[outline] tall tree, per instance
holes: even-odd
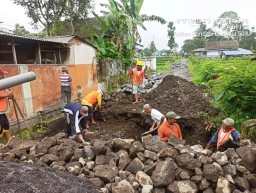
[[[92,4],[92,0],[67,0],[66,5],[66,7],[64,17],[65,18],[70,22],[71,29],[72,29],[71,33],[72,35],[76,32],[75,31],[74,23],[81,20],[86,19],[89,13],[92,9],[93,8]]]
[[[151,41],[150,45],[149,43],[149,52],[151,56],[155,51],[157,51],[154,41]]]
[[[168,45],[171,51],[172,51],[177,48],[178,45],[175,41],[175,31],[176,29],[173,22],[169,22],[168,27],[168,35],[169,39],[168,41]]]
[[[13,0],[14,4],[20,5],[25,8],[27,16],[32,19],[33,23],[37,26],[40,24],[44,27],[47,32],[48,36],[51,36],[50,31],[50,26],[53,24],[58,23],[65,9],[66,4],[66,0],[57,0],[59,1],[53,0],[25,0],[27,1],[21,0]]]
[[[60,25],[61,18],[65,18],[69,20],[72,27],[73,28],[72,33],[74,33],[73,20],[84,18],[88,13],[88,9],[92,8],[90,2],[93,0],[12,0],[15,4],[19,5],[25,8],[27,16],[32,19],[33,23],[34,24],[38,27],[40,24],[44,27],[47,32],[48,36],[55,35],[59,29],[57,28],[62,25]]]
[[[216,30],[220,30],[221,34],[222,32],[226,38],[230,38],[239,40],[240,39],[242,34],[247,30],[245,25],[244,24],[244,23],[236,12],[232,11],[227,11],[223,13],[222,13],[214,24],[215,31]]]
[[[15,25],[15,29],[11,32],[13,32],[13,34],[23,36],[29,35],[30,33],[30,32],[26,30],[24,26],[20,25],[18,23]]]

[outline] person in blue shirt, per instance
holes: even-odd
[[[87,121],[86,119],[88,116],[88,107],[86,106],[81,106],[80,104],[76,103],[70,103],[65,105],[63,111],[65,115],[66,125],[67,138],[72,138],[72,126],[76,127],[75,128],[76,133],[81,142],[85,143],[85,142],[83,137],[88,134],[90,134],[93,132],[89,132],[87,131],[86,122]]]
[[[72,79],[68,72],[68,68],[65,66],[63,66],[62,69],[62,74],[59,75],[61,87],[61,106],[63,110],[65,103],[67,104],[71,102],[71,95],[73,90],[72,83]]]
[[[226,141],[230,139],[236,142],[239,142],[240,140],[240,133],[233,127],[235,122],[234,121],[234,120],[230,118],[227,118],[223,120],[223,122],[222,127],[217,130],[217,131],[207,145],[207,147],[208,149],[216,145],[218,150],[222,144]]]

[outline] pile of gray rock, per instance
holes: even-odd
[[[142,142],[126,139],[117,138],[110,141],[95,140],[85,145],[76,142],[76,141],[63,138],[65,134],[60,133],[52,137],[48,137],[40,141],[28,140],[30,141],[23,141],[17,138],[13,139],[9,145],[1,148],[1,157],[3,161],[18,162],[24,162],[41,166],[49,166],[58,170],[64,170],[74,174],[82,178],[87,178],[104,193],[118,193],[122,192],[129,193],[163,193],[167,192],[174,193],[194,193],[198,192],[209,193],[227,193],[232,192],[237,193],[244,192],[251,193],[256,192],[256,148],[249,142],[244,146],[234,149],[229,149],[224,152],[218,152],[214,153],[209,150],[205,149],[200,145],[189,146],[172,136],[167,144],[158,137],[149,135],[142,138]]]
[[[144,89],[145,89],[147,93],[153,90],[161,83],[163,79],[163,75],[160,73],[155,73],[155,72],[150,76],[148,76],[148,77],[144,79]],[[118,89],[117,92],[123,92],[121,93],[128,92],[132,92],[132,84],[126,84],[122,86],[121,89]]]
[[[171,69],[181,69],[188,68],[188,64],[185,62],[180,61],[180,62],[175,63],[171,64],[170,68],[171,66]]]

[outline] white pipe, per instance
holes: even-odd
[[[13,87],[14,86],[19,85],[24,83],[29,82],[36,79],[36,75],[35,73],[31,71],[31,72],[24,73],[14,76],[2,79],[1,81],[0,79],[0,90],[2,90]]]

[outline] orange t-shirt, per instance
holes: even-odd
[[[160,127],[159,126],[158,132],[158,136],[164,141],[168,141],[168,140],[170,136],[170,134],[171,134],[182,140],[182,136],[180,128],[178,124],[176,123],[175,122],[172,129],[166,120],[165,123],[164,121]]]
[[[4,97],[6,98],[1,98],[0,101],[0,112],[3,113],[7,112],[9,109],[9,104],[8,106],[9,102],[8,104],[9,100],[8,102],[8,97]],[[4,96],[7,90],[1,90],[0,92],[0,96]]]

